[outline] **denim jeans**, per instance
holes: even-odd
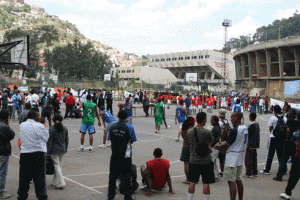
[[[0,193],[2,193],[5,189],[6,179],[8,168],[9,160],[9,156],[0,156]]]
[[[18,119],[21,112],[20,108],[18,105],[17,107],[13,106],[12,118],[15,119],[15,111],[17,111],[18,115]]]

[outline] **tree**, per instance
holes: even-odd
[[[104,55],[100,52],[95,51],[93,46],[89,41],[86,45],[81,43],[78,38],[75,38],[73,42],[63,46],[58,46],[53,49],[52,52],[48,49],[46,49],[43,55],[47,63],[48,69],[51,73],[53,69],[58,73],[58,79],[62,82],[70,81],[71,80],[80,81],[84,78],[91,80],[103,80],[104,74],[109,73],[109,68],[113,64],[107,59],[110,58],[106,55]]]
[[[45,43],[47,47],[50,47],[53,43],[54,42],[59,40],[59,36],[57,28],[53,25],[43,25],[42,27],[41,25],[40,31],[42,32],[41,34],[40,41],[41,43]]]

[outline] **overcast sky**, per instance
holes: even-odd
[[[226,19],[232,20],[232,27],[229,27],[228,38],[244,35],[253,34],[259,26],[271,24],[275,19],[287,18],[293,15],[297,9],[300,11],[299,0],[193,0],[96,0],[27,0],[26,3],[43,7],[48,14],[52,15],[56,15],[76,25],[79,29],[86,37],[111,46],[121,51],[135,53],[139,55],[178,52],[193,50],[212,49],[221,49],[224,44],[224,29],[221,22]]]

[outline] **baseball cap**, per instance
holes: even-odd
[[[221,109],[219,112],[219,117],[226,117],[226,110],[225,109]]]

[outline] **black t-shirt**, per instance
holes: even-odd
[[[291,140],[292,137],[294,132],[298,130],[299,128],[299,121],[297,119],[293,118],[288,118],[286,126],[288,126],[286,127],[290,129],[290,130],[288,138],[288,140]]]
[[[214,140],[213,144],[211,145],[214,146],[219,142],[220,142],[221,133],[221,129],[219,125],[217,125],[212,128],[212,133]]]

